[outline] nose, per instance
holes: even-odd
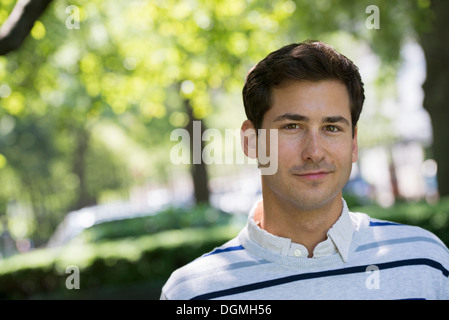
[[[318,163],[325,158],[325,152],[323,147],[323,143],[319,134],[320,133],[309,131],[303,138],[303,145],[301,155],[303,161],[309,161],[314,163]]]

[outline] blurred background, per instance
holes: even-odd
[[[205,139],[196,148],[211,150],[219,163],[174,163],[170,155],[174,147],[182,145],[192,154],[197,142],[172,139],[173,130],[181,129],[193,136],[193,121],[201,121],[201,133],[212,128],[224,137],[227,129],[237,132],[245,118],[241,95],[245,77],[251,67],[270,52],[290,43],[313,39],[328,42],[359,66],[366,90],[366,102],[358,126],[360,157],[344,190],[346,199],[352,211],[363,211],[380,218],[421,226],[433,231],[448,245],[449,207],[449,107],[449,45],[447,41],[449,2],[442,0],[355,1],[231,0],[140,0],[126,1],[0,0],[0,299],[158,299],[162,286],[172,271],[235,236],[246,221],[248,210],[261,195],[259,171],[254,163],[237,163],[242,154],[238,134],[224,143],[218,139]]]

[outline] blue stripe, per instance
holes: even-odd
[[[238,245],[238,246],[229,247],[225,248],[218,248],[209,253],[202,256],[203,257],[204,257],[208,256],[225,252],[236,251],[240,250],[244,250],[245,249],[242,245]]]
[[[362,245],[361,245],[354,251],[357,252],[367,250],[380,247],[383,246],[391,245],[404,243],[419,242],[427,242],[435,244],[439,246],[445,250],[447,252],[448,249],[446,247],[436,240],[431,238],[425,237],[415,236],[417,237],[408,237],[404,238],[392,239],[375,242],[370,243]]]
[[[393,225],[401,225],[401,224],[393,222],[385,221],[370,221],[369,224],[370,227],[384,226]]]
[[[204,300],[211,299],[247,292],[266,288],[303,280],[313,279],[325,277],[344,275],[355,273],[366,272],[366,270],[369,265],[365,265],[361,266],[357,266],[333,270],[301,274],[294,275],[286,277],[264,281],[223,290],[216,291],[196,296],[190,300]],[[406,260],[402,260],[377,264],[375,264],[380,270],[406,266],[422,265],[426,265],[441,271],[445,277],[449,277],[449,271],[446,269],[439,263],[433,260],[427,259],[410,259]]]

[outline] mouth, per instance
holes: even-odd
[[[314,181],[323,179],[331,172],[323,171],[313,171],[311,172],[307,172],[298,174],[294,174],[294,175],[303,179],[308,180]]]

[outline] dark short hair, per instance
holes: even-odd
[[[307,40],[301,43],[287,45],[271,53],[257,64],[248,74],[242,93],[246,116],[252,122],[256,129],[260,129],[264,115],[271,107],[272,88],[279,87],[293,81],[310,81],[333,80],[341,81],[346,86],[350,100],[350,108],[353,134],[361,112],[365,98],[363,84],[358,68],[351,60],[338,52],[331,46],[323,42]]]

